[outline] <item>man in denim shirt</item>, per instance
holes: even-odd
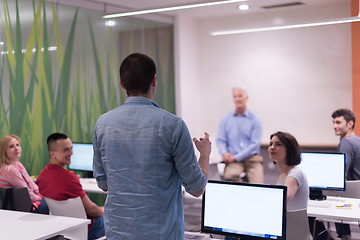
[[[125,58],[120,67],[120,84],[127,92],[128,98],[123,106],[114,109],[102,115],[98,120],[95,127],[93,142],[94,150],[94,175],[100,188],[108,192],[105,207],[105,229],[107,239],[166,240],[184,240],[184,219],[181,184],[185,187],[186,191],[197,197],[202,194],[206,186],[211,146],[208,134],[203,138],[193,140],[200,153],[199,162],[197,161],[189,132],[183,120],[176,116],[163,110],[152,100],[157,84],[155,63],[151,58],[143,54],[135,53]]]

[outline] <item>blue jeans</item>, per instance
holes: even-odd
[[[88,233],[88,240],[92,240],[105,236],[104,221],[104,220],[103,216],[95,218],[94,217],[90,231]]]
[[[40,204],[37,208],[32,211],[33,213],[46,214],[48,215],[49,213],[49,209],[45,200],[46,199],[43,199],[39,201],[40,203]]]

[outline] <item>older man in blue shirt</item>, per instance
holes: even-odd
[[[244,176],[246,176],[247,180],[252,183],[264,183],[263,168],[263,159],[260,154],[260,145],[262,133],[262,127],[259,118],[247,109],[247,104],[248,96],[246,91],[241,88],[234,88],[232,91],[235,109],[226,115],[221,121],[216,142],[220,153],[223,157],[223,161],[226,165],[224,173],[224,180],[233,181],[243,181]]]
[[[157,84],[155,63],[151,58],[143,54],[135,53],[128,56],[122,63],[120,67],[120,82],[122,87],[126,89],[128,97],[124,105],[114,109],[102,115],[98,120],[95,127],[93,142],[94,150],[94,175],[100,188],[108,192],[105,207],[105,230],[107,239],[166,240],[184,240],[184,219],[181,184],[185,187],[186,191],[197,197],[202,194],[206,186],[211,148],[208,134],[203,138],[193,140],[200,153],[199,163],[195,157],[193,144],[188,130],[183,120],[176,116],[163,110],[152,100]]]

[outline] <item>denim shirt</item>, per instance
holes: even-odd
[[[250,157],[255,154],[260,154],[260,148],[262,132],[262,128],[260,120],[253,113],[246,109],[243,114],[237,115],[235,111],[233,111],[226,115],[222,120],[219,127],[218,135],[216,141],[220,154],[231,153],[235,156],[237,162],[242,161]]]
[[[162,109],[154,102],[147,98],[141,97],[129,97],[125,104],[102,115],[98,120],[95,127],[93,140],[94,152],[94,159],[93,163],[94,175],[100,188],[108,191],[105,207],[105,228],[107,239],[180,240],[184,239],[184,222],[181,184],[190,193],[198,192],[205,187],[207,180],[197,162],[191,137],[184,121],[178,117]]]

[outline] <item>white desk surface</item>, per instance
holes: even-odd
[[[107,192],[105,192],[97,186],[96,180],[93,178],[80,178],[80,182],[82,186],[84,191],[86,192],[95,193],[103,194],[107,194]]]
[[[360,199],[350,198],[336,197],[332,197],[328,196],[324,202],[329,203],[329,206],[325,207],[313,206],[312,204],[313,200],[309,200],[307,212],[308,216],[314,217],[323,218],[342,221],[360,221]],[[350,208],[337,208],[337,204],[343,204],[345,203],[352,204]]]
[[[14,211],[4,210],[0,210],[0,235],[1,239],[13,240],[17,240],[21,239],[26,240],[41,240],[50,238],[58,235],[62,235],[68,231],[75,230],[80,227],[86,225],[90,224],[91,221],[87,219],[74,218],[58,216],[38,214],[25,212]]]
[[[349,198],[337,197],[328,196],[326,200],[321,201],[330,205],[326,207],[315,206],[311,204],[314,200],[309,200],[308,208],[307,210],[308,216],[337,220],[342,221],[360,221],[360,199]],[[98,187],[95,178],[80,178],[80,182],[85,192],[89,192],[103,194],[107,194]],[[340,203],[348,203],[352,204],[351,209],[339,208],[335,207]],[[183,193],[185,198],[195,198],[184,191]],[[201,201],[201,197],[198,197],[199,201]]]

